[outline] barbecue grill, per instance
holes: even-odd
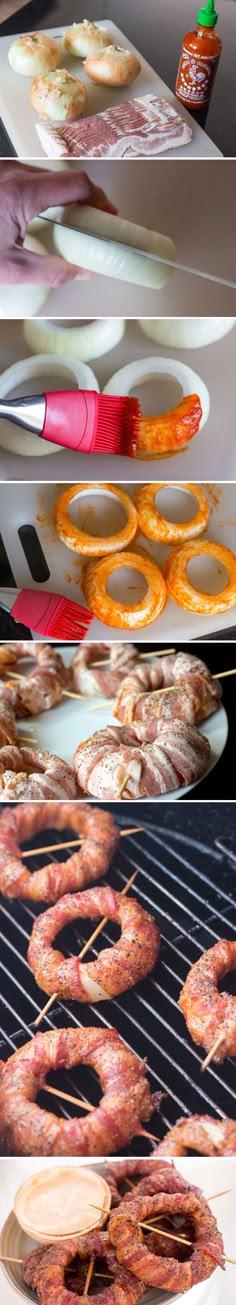
[[[235,897],[233,891],[236,860],[234,809],[230,804],[199,806],[164,807],[161,813],[152,803],[145,809],[135,802],[132,806],[132,822],[143,829],[123,838],[107,878],[116,891],[121,891],[134,869],[138,870],[134,891],[144,908],[153,912],[161,930],[161,952],[155,969],[147,979],[112,1002],[81,1006],[75,1002],[56,1002],[40,1027],[45,1030],[69,1025],[107,1027],[114,1025],[127,1044],[141,1057],[147,1057],[149,1079],[152,1092],[163,1092],[160,1113],[156,1110],[147,1128],[160,1139],[182,1114],[213,1114],[218,1118],[235,1117],[235,1065],[229,1057],[222,1065],[212,1064],[202,1077],[199,1069],[205,1053],[192,1042],[177,1003],[180,990],[189,968],[202,953],[222,937],[230,939],[234,936],[236,921]],[[26,954],[33,921],[42,908],[29,902],[2,899],[1,972],[2,1001],[1,1005],[0,1056],[4,1060],[35,1033],[33,1022],[47,998],[38,988],[26,960]],[[61,1071],[49,1077],[51,1084],[97,1105],[100,1093],[94,1072],[80,1066],[71,1072]],[[63,930],[62,950],[66,956],[78,952],[91,933],[90,921],[78,921],[78,925],[69,926]],[[94,959],[100,949],[117,939],[118,929],[109,922],[91,949],[90,957]],[[130,814],[113,803],[104,806],[112,810],[122,833],[131,826]],[[127,1154],[148,1154],[156,1143],[141,1137],[133,1140]],[[67,1119],[75,1109],[54,1098],[53,1110]],[[30,862],[32,870],[53,858],[48,854],[42,861],[37,854]],[[41,1091],[37,1102],[50,1110],[48,1096]],[[61,834],[49,831],[48,842],[62,841]],[[45,845],[45,831],[37,836],[37,847]],[[53,855],[58,860],[70,855],[69,849]],[[233,988],[234,976],[229,976],[230,992]],[[64,835],[66,841],[72,833],[69,829]]]

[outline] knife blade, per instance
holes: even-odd
[[[214,283],[230,288],[236,289],[236,281],[221,277],[187,265],[179,261],[170,259],[133,246],[130,246],[132,253],[137,254],[148,259],[195,276]],[[41,219],[53,225],[58,225],[83,236],[89,236],[91,233],[85,231],[81,228],[75,228],[68,223],[60,222],[58,218],[48,217],[43,213],[39,215]],[[130,247],[112,238],[112,242],[106,235],[97,238],[108,245],[112,243],[117,249],[122,251]]]

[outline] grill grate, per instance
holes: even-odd
[[[161,930],[161,953],[154,972],[144,981],[109,1004],[79,1006],[77,1002],[56,1002],[41,1028],[56,1028],[62,1025],[108,1027],[114,1024],[125,1041],[141,1057],[147,1056],[149,1081],[153,1092],[161,1090],[165,1093],[160,1114],[154,1114],[149,1126],[159,1139],[181,1114],[212,1113],[219,1118],[235,1115],[235,1067],[230,1057],[220,1066],[212,1065],[202,1078],[199,1072],[204,1053],[192,1041],[177,1003],[180,990],[189,968],[202,952],[222,937],[231,938],[235,933],[236,909],[233,897],[233,868],[227,848],[220,851],[215,840],[214,816],[220,815],[214,807],[205,809],[205,828],[211,832],[198,839],[200,809],[193,807],[186,821],[184,806],[177,818],[172,808],[166,809],[161,823],[154,805],[149,808],[152,819],[142,814],[143,832],[128,836],[122,841],[109,875],[109,882],[119,892],[134,869],[139,869],[134,891],[143,906],[154,913]],[[37,987],[26,960],[27,947],[33,921],[42,906],[4,899],[2,903],[2,921],[1,966],[3,995],[0,1031],[0,1055],[4,1059],[34,1034],[33,1022],[47,998]],[[51,1075],[48,1081],[66,1091],[73,1091],[96,1106],[100,1094],[98,1081],[93,1072],[80,1066],[71,1073],[64,1071]],[[66,956],[78,951],[91,932],[90,922],[79,921],[78,925],[68,926],[63,935],[63,951]],[[118,929],[109,922],[91,950],[90,956],[94,958],[102,948],[117,937]],[[54,1099],[53,1110],[68,1119],[75,1109]],[[129,827],[131,817],[115,810],[115,815],[120,828]],[[147,1139],[139,1138],[139,1154],[150,1153]],[[42,1092],[38,1099],[41,1105],[49,1108],[48,1097]],[[129,1147],[129,1154],[137,1154],[137,1139]],[[36,857],[31,860],[32,871],[39,866]],[[37,834],[37,845],[44,842],[46,836]],[[53,833],[52,842],[61,841],[61,835]],[[58,852],[58,860],[71,853]],[[224,813],[224,836],[227,817],[226,808]],[[191,825],[191,833],[182,832]],[[71,834],[65,830],[65,840]]]

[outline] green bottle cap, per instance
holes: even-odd
[[[217,23],[219,15],[215,10],[214,5],[214,0],[207,0],[205,7],[201,9],[198,14],[198,24],[203,26],[210,27],[214,27]]]

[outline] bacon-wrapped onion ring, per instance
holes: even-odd
[[[0,1137],[10,1155],[73,1155],[98,1156],[110,1154],[126,1146],[133,1137],[139,1134],[142,1121],[149,1120],[154,1108],[146,1073],[146,1065],[126,1045],[115,1029],[91,1028],[72,1029],[68,1028],[38,1034],[10,1057],[6,1064],[0,1068]],[[38,1107],[36,1100],[38,1094],[43,1088],[49,1072],[64,1067],[68,1069],[80,1063],[92,1066],[101,1083],[103,1094],[97,1107],[82,1118],[75,1116],[70,1119],[61,1118]]]
[[[0,686],[0,696],[2,700],[11,705],[17,717],[27,717],[49,709],[61,700],[63,691],[69,680],[69,673],[60,655],[51,645],[30,641],[20,641],[16,643],[10,643],[6,645],[7,653],[3,652],[0,646],[0,667],[9,668],[20,660],[26,658],[34,659],[37,663],[27,676],[23,675],[16,684],[5,684]]]
[[[158,1147],[158,1154],[162,1157],[166,1155],[173,1156],[187,1156],[190,1149],[204,1156],[217,1156],[236,1155],[236,1120],[228,1118],[220,1120],[208,1115],[195,1115],[188,1118],[182,1116],[165,1135]]]
[[[116,628],[133,629],[144,627],[154,621],[162,612],[166,602],[166,585],[162,574],[157,565],[137,552],[121,552],[118,556],[114,555],[108,558],[103,558],[88,570],[83,583],[84,591],[88,607],[105,624]],[[112,598],[107,591],[107,583],[111,575],[122,568],[135,570],[144,577],[147,587],[144,597],[138,602],[130,607],[126,604]]]
[[[228,992],[219,992],[217,985],[218,981],[228,973],[236,969],[236,941],[221,940],[203,954],[190,970],[180,994],[179,1004],[194,1042],[204,1047],[208,1054],[220,1033],[224,1034],[224,1040],[216,1052],[213,1059],[218,1063],[222,1062],[226,1056],[236,1056],[236,998]]]
[[[166,560],[164,567],[164,575],[169,596],[182,608],[201,614],[214,614],[223,612],[236,604],[236,558],[231,550],[212,541],[200,541],[199,543],[190,542],[174,549]],[[202,592],[192,585],[187,575],[187,566],[191,559],[200,555],[206,555],[225,567],[228,573],[228,580],[218,595]]]
[[[193,1186],[176,1170],[175,1165],[158,1158],[159,1145],[150,1157],[142,1158],[128,1158],[107,1166],[104,1176],[110,1188],[112,1197],[112,1207],[119,1205],[122,1202],[132,1202],[136,1195],[154,1195],[159,1192],[173,1193],[180,1192],[188,1192],[191,1188],[200,1198],[203,1192],[197,1187]],[[139,1178],[137,1185],[132,1184],[133,1190],[127,1192],[121,1196],[120,1188],[128,1179]]]
[[[135,898],[125,897],[106,885],[61,898],[54,907],[44,913],[35,920],[28,949],[27,958],[33,970],[38,986],[50,995],[57,990],[57,996],[66,1000],[73,999],[82,1002],[106,1000],[115,996],[131,987],[147,975],[153,967],[158,956],[160,933],[152,915],[144,910]],[[81,962],[77,956],[66,958],[52,946],[59,931],[71,921],[88,918],[95,921],[104,916],[120,925],[121,936],[116,944],[101,951],[95,961],[87,963]]]
[[[84,1294],[73,1290],[73,1295],[68,1291],[65,1280],[65,1272],[69,1267],[74,1259],[78,1257],[80,1261],[88,1261],[92,1258],[104,1260],[114,1280],[110,1285],[106,1285],[105,1280],[100,1294],[94,1294],[90,1291],[89,1299],[92,1305],[104,1301],[104,1305],[122,1305],[123,1300],[129,1305],[135,1305],[143,1293],[143,1284],[120,1265],[106,1233],[93,1232],[77,1240],[72,1238],[60,1243],[44,1248],[39,1256],[34,1250],[26,1258],[23,1264],[23,1279],[32,1289],[37,1289],[41,1305],[49,1305],[49,1301],[55,1300],[58,1305],[69,1305],[69,1300],[75,1305],[84,1305]]]
[[[56,504],[54,515],[54,519],[57,532],[63,543],[69,548],[83,555],[93,557],[102,557],[108,554],[114,554],[128,545],[135,536],[137,529],[137,513],[131,498],[116,486],[106,483],[87,482],[74,485],[65,491]],[[106,537],[101,535],[89,534],[74,524],[69,513],[70,506],[74,499],[85,493],[86,489],[94,491],[97,489],[111,495],[124,508],[127,519],[124,526],[114,534],[110,534]]]
[[[0,815],[0,889],[5,896],[11,898],[16,897],[48,902],[55,901],[66,892],[83,888],[86,884],[106,875],[113,856],[119,844],[119,832],[110,812],[78,802],[61,802],[48,801],[40,803],[25,803],[23,807],[9,809]],[[59,831],[69,829],[83,837],[82,846],[71,855],[67,861],[58,862],[54,860],[32,874],[21,858],[20,844],[32,839],[37,833],[48,829]]]
[[[139,1278],[151,1286],[161,1287],[169,1291],[182,1292],[187,1290],[196,1283],[210,1277],[215,1268],[215,1259],[224,1268],[223,1249],[223,1242],[214,1217],[203,1198],[199,1200],[192,1191],[188,1193],[167,1194],[163,1192],[152,1197],[144,1197],[134,1196],[133,1200],[121,1202],[117,1211],[111,1214],[109,1225],[109,1233],[112,1244],[116,1247],[117,1258]],[[172,1217],[176,1214],[182,1214],[190,1217],[194,1230],[192,1254],[184,1263],[180,1263],[173,1257],[153,1254],[144,1243],[143,1231],[138,1224],[146,1220],[150,1224],[155,1215]]]
[[[27,799],[76,798],[77,788],[73,770],[67,763],[55,755],[48,752],[42,752],[34,747],[18,747],[14,745],[0,749],[0,787],[1,801],[17,800],[22,801]]]
[[[173,721],[159,723],[158,735],[152,743],[140,743],[133,727],[121,728],[107,726],[79,745],[74,756],[74,764],[80,788],[91,795],[105,800],[116,799],[124,779],[128,776],[122,795],[122,801],[157,796],[195,782],[203,776],[209,763],[210,753],[210,744],[206,737],[193,726],[188,725],[186,721],[177,718]]]
[[[76,691],[86,696],[102,693],[105,698],[113,697],[118,691],[124,679],[133,669],[139,661],[139,653],[132,643],[127,643],[107,642],[90,644],[84,643],[78,644],[71,664],[72,678],[72,685]],[[101,668],[98,663],[100,658],[101,658]],[[102,662],[107,658],[105,666]]]
[[[16,726],[14,713],[11,705],[0,699],[0,750],[9,744],[15,743],[16,738]]]
[[[172,486],[172,482],[161,482],[157,483],[146,484],[139,487],[134,497],[135,504],[138,516],[138,526],[145,537],[165,543],[176,543],[194,538],[203,532],[208,522],[209,508],[205,494],[198,484],[183,482],[178,482],[178,489],[182,489],[191,494],[198,504],[198,510],[190,521],[177,523],[167,519],[160,513],[155,501],[156,496],[161,489]]]

